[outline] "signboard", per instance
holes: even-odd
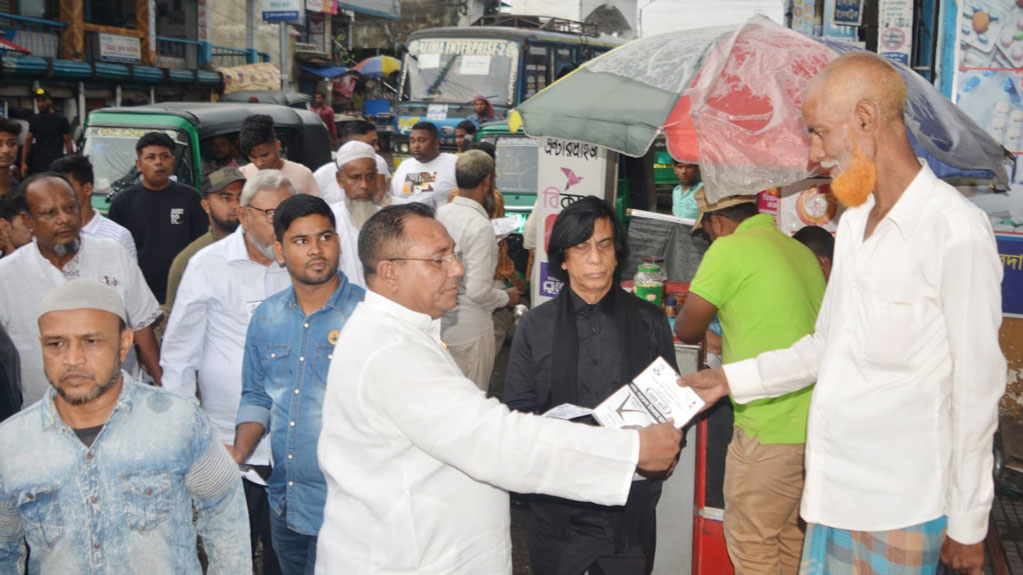
[[[222,74],[224,86],[224,94],[245,90],[280,90],[280,71],[270,63],[259,63],[233,67],[219,67],[215,69]]]
[[[837,23],[840,19],[838,18],[837,3],[844,3],[843,0],[824,0],[823,27],[823,37],[835,41],[856,44],[858,44],[858,26],[842,25]]]
[[[913,13],[913,0],[881,0],[879,6],[879,22],[880,28],[878,40],[878,54],[891,61],[909,66],[912,53]]]
[[[290,22],[299,21],[306,3],[302,0],[262,0],[262,20],[269,22]]]
[[[539,138],[538,142],[537,185],[539,192],[538,212],[535,217],[538,227],[537,247],[532,285],[532,307],[557,296],[563,284],[552,275],[548,266],[547,245],[554,222],[561,211],[566,207],[586,196],[613,197],[613,193],[608,193],[609,186],[613,186],[615,182],[607,179],[609,159],[607,149],[592,144],[552,138]],[[542,230],[542,242],[539,234]]]
[[[999,255],[1003,266],[1002,297],[1003,312],[1006,316],[1023,318],[1023,237],[997,234],[996,237]]]
[[[102,61],[141,63],[141,43],[139,38],[105,33],[99,33],[98,37],[100,57]]]
[[[834,0],[834,8],[831,21],[836,26],[855,26],[857,27],[862,25],[863,6],[863,0]]]
[[[337,8],[364,14],[393,19],[398,19],[400,16],[400,0],[340,0],[336,2]]]

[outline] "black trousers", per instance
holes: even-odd
[[[272,545],[270,523],[270,515],[271,511],[266,488],[242,478],[249,518],[250,530],[250,538],[254,560],[258,542],[262,539],[262,575],[281,575],[280,565]]]
[[[582,575],[588,572],[589,575],[647,575],[652,572],[656,539],[655,530],[643,544],[633,545],[616,554],[614,543],[605,537],[594,536],[576,531],[570,531],[568,539],[564,540],[547,533],[531,514],[529,522],[527,536],[531,567],[533,575]]]

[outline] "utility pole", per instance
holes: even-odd
[[[288,32],[288,24],[283,21],[279,23],[279,33],[280,39],[279,56],[281,76],[281,91],[288,91],[290,80],[288,71],[290,67],[289,65],[288,50],[289,39]]]

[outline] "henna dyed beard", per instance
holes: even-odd
[[[854,142],[852,147],[853,159],[850,165],[834,178],[831,184],[831,190],[838,201],[847,207],[857,207],[863,204],[875,188],[876,180],[876,165],[862,154]]]

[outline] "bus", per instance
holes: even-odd
[[[544,17],[507,15],[483,17],[470,27],[426,29],[410,34],[403,63],[396,117],[396,131],[391,144],[396,164],[409,155],[408,136],[414,123],[426,120],[435,123],[440,131],[442,151],[455,151],[455,126],[474,113],[472,100],[480,94],[489,100],[500,119],[506,118],[508,111],[583,63],[624,43],[621,39],[599,36],[595,25]]]

